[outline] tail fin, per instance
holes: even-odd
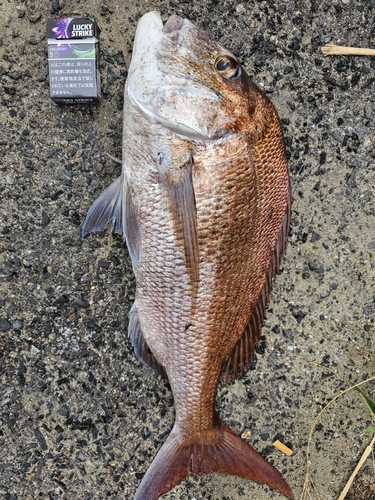
[[[146,473],[135,495],[134,500],[155,500],[178,484],[189,475],[200,475],[215,472],[240,476],[270,486],[292,500],[293,496],[291,489],[276,469],[263,459],[261,455],[252,448],[225,425],[220,423],[213,438],[207,441],[186,444],[175,431],[172,431],[167,440],[162,447]]]

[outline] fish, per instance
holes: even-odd
[[[136,281],[135,300],[129,314],[128,332],[137,358],[168,380],[174,397],[175,419],[173,428],[145,474],[133,500],[155,500],[191,475],[217,473],[237,475],[271,487],[292,500],[293,495],[290,487],[278,471],[222,421],[214,408],[218,383],[234,379],[248,367],[260,332],[273,283],[286,247],[290,217],[291,194],[283,135],[276,110],[264,92],[249,78],[235,54],[215,41],[209,34],[186,19],[173,14],[164,24],[158,12],[148,12],[139,20],[124,95],[122,173],[97,199],[88,211],[81,235],[105,230],[108,224],[113,232],[124,236],[132,262]]]

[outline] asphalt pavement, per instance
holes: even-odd
[[[201,26],[240,57],[249,75],[265,90],[279,112],[285,136],[293,194],[292,221],[288,249],[276,282],[252,368],[231,385],[218,387],[217,408],[223,420],[280,470],[300,499],[309,463],[308,499],[336,500],[372,436],[357,431],[371,425],[370,415],[359,395],[353,390],[336,399],[319,417],[322,408],[352,383],[374,377],[375,247],[374,163],[375,153],[375,58],[355,56],[323,57],[321,47],[327,43],[365,47],[375,47],[375,2],[358,0],[308,1],[296,0],[245,2],[223,0],[141,1],[5,0],[0,3],[2,26],[0,37],[0,496],[6,500],[65,499],[73,500],[132,499],[140,480],[174,424],[174,407],[169,385],[136,360],[127,333],[127,314],[134,298],[135,280],[127,250],[121,237],[106,232],[81,239],[80,232],[87,210],[104,188],[119,175],[121,167],[106,154],[121,158],[123,89],[127,74],[120,44],[110,18],[111,11],[128,45],[132,45],[137,22],[146,11],[159,10],[164,21],[174,12]],[[100,28],[100,68],[103,95],[99,104],[57,106],[49,98],[46,27],[48,17],[95,16]],[[214,475],[188,479],[162,497],[173,500],[226,500],[282,498],[268,488],[236,477]],[[375,499],[375,465],[370,455],[353,487],[363,500]],[[289,458],[271,445],[278,438],[294,452]],[[374,380],[361,387],[375,399]]]

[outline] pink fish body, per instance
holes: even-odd
[[[216,472],[236,475],[269,485],[289,498],[293,497],[290,488],[278,472],[244,441],[233,433],[216,415],[214,404],[218,381],[236,377],[248,366],[260,331],[273,280],[285,249],[289,223],[290,202],[289,183],[283,138],[276,111],[264,93],[249,79],[235,56],[186,19],[174,15],[163,25],[158,13],[150,12],[139,20],[128,78],[125,89],[122,174],[96,201],[89,211],[83,229],[83,234],[103,230],[110,221],[115,232],[124,234],[132,260],[137,282],[136,298],[130,314],[129,333],[137,356],[160,374],[168,377],[174,397],[176,417],[173,429],[143,478],[134,500],[151,500],[159,498],[191,473],[195,475]]]

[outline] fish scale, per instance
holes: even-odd
[[[138,358],[170,381],[176,413],[174,427],[143,478],[134,500],[155,500],[190,474],[196,475],[217,472],[237,475],[271,486],[289,498],[293,496],[290,488],[278,472],[221,421],[215,410],[215,399],[219,378],[228,380],[237,376],[249,365],[254,346],[259,336],[273,281],[286,245],[290,208],[289,184],[283,137],[276,111],[266,96],[248,77],[233,54],[186,20],[174,15],[163,26],[159,14],[152,12],[143,16],[138,25],[124,98],[123,168],[121,175],[96,201],[89,211],[83,229],[83,234],[104,229],[110,221],[115,232],[124,234],[132,260],[137,283],[135,302],[130,312],[129,334]]]

